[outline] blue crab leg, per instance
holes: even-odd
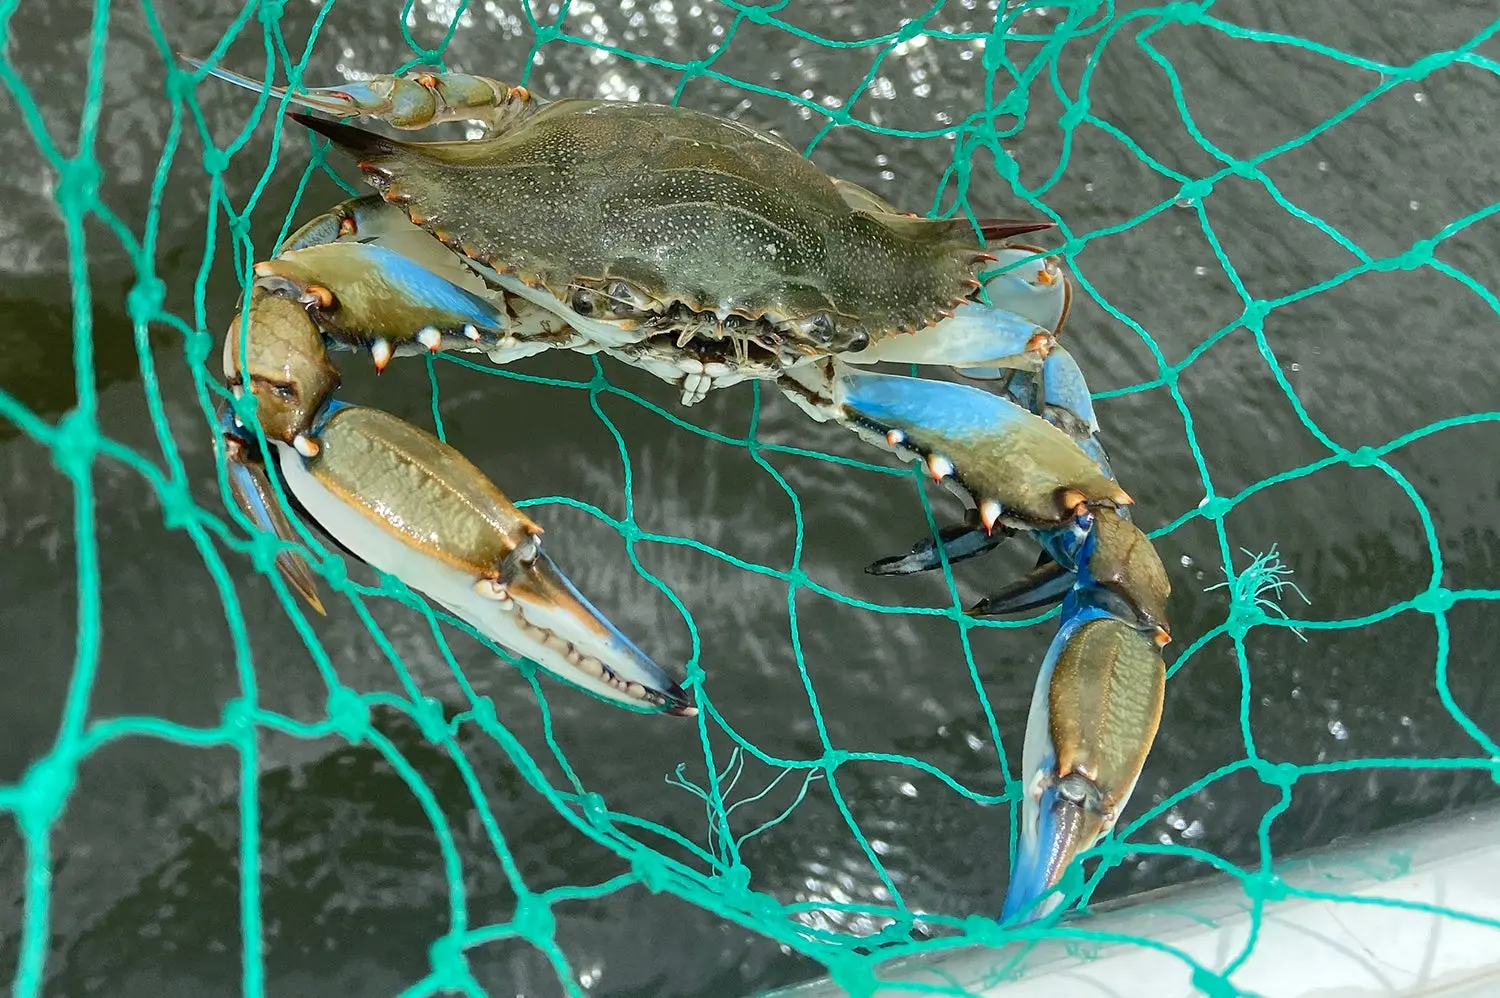
[[[1063,624],[1050,645],[1037,678],[1026,730],[1021,770],[1024,780],[1019,848],[1002,909],[1001,922],[1023,925],[1055,910],[1063,898],[1054,891],[1071,862],[1111,832],[1134,791],[1159,726],[1164,699],[1165,664],[1155,645],[1139,630],[1098,607],[1073,605],[1067,600]]]
[[[364,195],[347,200],[311,220],[289,235],[277,248],[277,255],[314,245],[353,240],[367,242],[403,229],[416,229],[397,206],[390,205],[377,195]]]
[[[1045,360],[1051,360],[1071,303],[1072,288],[1062,271],[1059,258],[1055,256],[1029,260],[1045,250],[1030,244],[1014,244],[995,249],[997,267],[1011,267],[984,282],[983,291],[990,307],[1032,324],[1049,334],[1047,342],[1051,349],[1040,354]],[[1037,370],[1029,367],[1023,369],[1034,372],[1029,380],[1012,375],[1013,364],[975,365],[956,359],[954,365],[959,374],[975,380],[1009,379],[1013,398],[1039,415],[1046,415],[1042,404],[1061,405],[1092,422],[1092,407],[1081,372],[1064,350],[1062,358]],[[1047,382],[1060,377],[1067,379],[1067,384],[1059,390],[1056,402]],[[1030,401],[1022,401],[1016,391],[1028,380],[1032,381]],[[1088,413],[1072,405],[1075,400],[1089,409]],[[1081,384],[1081,400],[1077,390]]]
[[[1132,499],[1093,462],[1066,433],[1006,399],[966,385],[860,371],[833,361],[827,384],[815,387],[792,377],[782,379],[783,391],[816,419],[836,419],[872,443],[908,461],[921,461],[930,476],[973,502],[985,530],[993,531],[997,524],[1028,530],[1064,525],[1079,507],[1129,505]]]
[[[1097,435],[1098,425],[1090,391],[1074,358],[1059,344],[1051,349],[1042,367],[1042,386],[1035,385],[1030,374],[1016,368],[996,372],[1009,377],[1002,387],[1003,394],[1020,407],[1039,414],[1069,434],[1107,477],[1114,478],[1108,455]],[[883,559],[866,568],[874,574],[913,574],[936,569],[942,564],[937,545],[929,536],[917,542],[909,555]],[[942,543],[950,563],[994,547],[980,548],[982,534],[979,524],[970,522],[965,529],[956,525],[945,528]],[[1060,588],[1049,602],[1055,602],[1070,583],[1059,581]],[[1037,406],[1038,387],[1045,393],[1046,406]],[[1006,612],[1015,612],[1035,605],[1015,606]],[[876,565],[883,566],[882,571],[872,571]]]
[[[939,549],[945,554],[950,564],[955,564],[987,553],[1006,541],[1014,533],[1007,528],[989,532],[978,521],[977,511],[971,511],[965,522],[941,527],[935,540],[930,536],[916,542],[907,554],[887,557],[872,563],[864,568],[868,575],[906,575],[930,570],[941,566]]]
[[[451,73],[412,72],[403,76],[382,75],[363,81],[350,81],[335,87],[310,88],[291,93],[291,101],[339,118],[374,117],[398,129],[413,130],[444,122],[474,120],[484,122],[491,131],[503,128],[543,105],[523,87],[513,87],[485,77]],[[227,83],[258,93],[268,91],[267,82],[214,66],[179,52],[178,57],[188,66]],[[279,101],[288,93],[288,87],[269,87],[269,99]]]
[[[637,708],[656,708],[681,717],[697,714],[688,693],[592,606],[541,549],[540,529],[459,452],[425,431],[378,409],[330,402],[307,435],[313,446],[297,448],[276,442],[280,469],[288,490],[315,523],[349,553],[432,598],[496,643],[532,661],[567,682],[610,700]]]
[[[857,352],[840,355],[840,360],[849,364],[899,363],[936,364],[961,368],[998,366],[1005,369],[1039,371],[1056,342],[1052,332],[1010,312],[971,301],[955,308],[952,315],[916,332],[893,335]]]
[[[1063,528],[1037,532],[1045,550],[1034,571],[977,603],[966,612],[981,617],[1006,615],[1050,605],[1075,590],[1085,602],[1105,609],[1151,636],[1156,645],[1165,645],[1171,640],[1166,608],[1171,584],[1159,554],[1144,533],[1118,511],[1089,512],[1075,519],[1074,529]]]
[[[331,242],[304,246],[254,266],[258,285],[295,298],[309,309],[322,332],[344,346],[369,348],[377,370],[383,370],[392,357],[444,350],[489,350],[512,338],[508,317],[484,298],[460,287],[397,252],[375,243]]]
[[[237,312],[226,333],[223,349],[223,374],[232,392],[238,397],[248,392],[257,400],[256,417],[266,438],[299,447],[307,446],[303,433],[342,380],[323,352],[322,337],[304,308],[298,303],[253,287],[247,307],[248,334],[242,337],[242,312]],[[266,473],[256,435],[225,407],[221,408],[219,443],[224,447],[231,497],[253,523],[288,543],[300,540],[284,514]],[[316,611],[324,612],[309,567],[299,554],[284,549],[275,560],[286,578]]]
[[[334,281],[356,308],[336,316],[319,315],[331,340],[340,347],[368,346],[382,370],[390,358],[432,349],[485,353],[493,364],[504,365],[557,347],[587,352],[588,343],[560,316],[487,282],[484,270],[410,221],[406,212],[377,194],[351,199],[315,218],[284,240],[275,257],[260,268],[282,292],[302,299],[311,285],[338,296]],[[405,316],[385,343],[361,326],[360,309]],[[304,300],[321,306],[321,292]],[[350,250],[349,244],[369,244]]]
[[[1049,606],[1063,599],[1075,584],[1075,574],[1064,566],[1053,560],[1044,552],[1035,568],[1029,573],[979,601],[966,611],[969,615],[981,617],[1006,616]]]
[[[1057,256],[1049,256],[1022,264],[1018,262],[1045,252],[1041,247],[1027,244],[1012,244],[990,250],[996,258],[994,265],[996,269],[1011,268],[983,282],[983,288],[991,306],[1007,311],[1059,335],[1070,309],[1072,293],[1070,282],[1066,279]]]

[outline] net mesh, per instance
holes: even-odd
[[[1437,532],[1421,492],[1388,458],[1399,449],[1462,424],[1496,421],[1500,412],[1478,412],[1433,422],[1393,439],[1350,448],[1338,443],[1305,409],[1264,331],[1272,312],[1371,272],[1427,269],[1463,286],[1498,313],[1500,300],[1473,276],[1433,255],[1443,241],[1500,210],[1500,202],[1453,221],[1400,251],[1376,256],[1283,194],[1263,169],[1269,161],[1310,143],[1384,94],[1459,63],[1491,75],[1500,67],[1476,51],[1500,26],[1405,65],[1386,65],[1289,34],[1247,29],[1215,15],[1211,3],[1175,3],[1120,12],[1113,3],[1072,4],[1048,31],[1030,29],[1034,3],[1010,4],[980,31],[953,31],[928,24],[942,5],[853,41],[821,37],[798,26],[783,3],[753,6],[724,1],[728,24],[713,53],[679,64],[612,47],[611,53],[680,74],[681,86],[706,76],[760,98],[786,98],[821,121],[809,153],[835,128],[954,144],[953,164],[934,211],[963,212],[974,176],[993,169],[1014,195],[1056,221],[1077,288],[1137,334],[1155,359],[1155,377],[1098,396],[1107,423],[1109,398],[1143,392],[1167,392],[1181,414],[1205,498],[1152,533],[1160,538],[1199,520],[1216,534],[1228,597],[1224,619],[1191,639],[1170,666],[1173,676],[1210,642],[1229,635],[1238,661],[1244,756],[1132,816],[1090,855],[1098,861],[1086,879],[1074,870],[1069,890],[1086,901],[1107,871],[1141,852],[1181,856],[1239,873],[1252,898],[1272,891],[1270,825],[1289,807],[1295,783],[1317,773],[1388,767],[1441,767],[1492,772],[1500,748],[1459,705],[1448,688],[1449,614],[1461,602],[1500,599],[1500,590],[1446,589]],[[981,806],[982,821],[1014,820],[1019,785],[1012,764],[1002,794],[980,794],[918,757],[843,749],[830,736],[803,656],[798,621],[799,590],[867,612],[938,614],[952,620],[973,671],[970,630],[1017,625],[967,619],[955,590],[950,608],[877,606],[811,580],[799,565],[804,514],[794,489],[766,456],[778,452],[833,461],[862,472],[907,476],[911,471],[759,439],[760,393],[747,385],[751,430],[740,438],[706,430],[613,384],[607,362],[586,382],[551,379],[446,356],[436,361],[586,394],[616,442],[625,469],[623,517],[562,495],[527,504],[571,504],[620,533],[636,571],[653,583],[636,550],[651,544],[683,545],[786,584],[791,641],[824,750],[812,758],[775,758],[735,731],[713,704],[711,680],[700,694],[704,755],[670,779],[703,798],[709,841],[610,808],[604,795],[581,784],[548,734],[563,779],[553,778],[452,664],[470,700],[466,710],[448,718],[405,672],[394,648],[370,625],[408,694],[361,692],[343,684],[286,589],[278,590],[328,683],[327,718],[307,723],[266,707],[229,559],[247,555],[274,582],[275,543],[191,499],[189,472],[168,429],[147,327],[174,329],[194,376],[206,435],[219,391],[215,359],[222,318],[199,284],[191,317],[170,312],[154,258],[170,167],[190,130],[202,129],[219,217],[210,218],[203,274],[227,253],[242,276],[257,257],[249,227],[261,190],[233,206],[220,179],[253,127],[276,107],[263,99],[239,139],[219,147],[209,141],[190,76],[169,70],[172,127],[161,155],[145,230],[134,232],[100,196],[99,117],[112,6],[98,2],[89,25],[90,71],[74,155],[64,154],[68,124],[45,119],[34,93],[6,58],[0,76],[55,177],[53,193],[68,238],[77,405],[54,422],[0,389],[0,416],[46,447],[73,487],[78,631],[67,701],[53,748],[14,785],[0,786],[0,808],[14,815],[26,842],[25,904],[16,993],[40,994],[48,967],[53,835],[85,759],[111,742],[142,736],[190,747],[227,746],[239,758],[239,896],[245,994],[264,992],[259,740],[269,731],[297,738],[341,737],[381,752],[432,822],[448,884],[450,926],[431,946],[431,972],[408,992],[479,991],[465,955],[499,940],[523,940],[545,956],[565,993],[582,994],[586,986],[557,939],[554,905],[602,896],[639,884],[676,895],[819,962],[852,994],[869,994],[877,977],[875,960],[937,946],[1061,935],[1104,942],[1084,928],[1048,923],[1006,934],[986,914],[912,911],[837,789],[841,770],[858,761],[920,769]],[[147,715],[90,720],[101,638],[96,466],[115,461],[141,475],[158,495],[166,526],[192,538],[222,601],[244,695],[224,705],[222,724],[202,729]],[[1246,636],[1253,628],[1358,629],[1410,611],[1431,616],[1437,635],[1436,685],[1444,705],[1480,749],[1472,758],[1367,758],[1298,766],[1262,757],[1253,734]],[[1337,465],[1379,469],[1406,494],[1421,522],[1433,569],[1420,592],[1376,612],[1341,620],[1299,619],[1281,606],[1290,579],[1273,551],[1239,563],[1224,517],[1254,496]],[[743,450],[790,495],[797,518],[798,556],[787,571],[751,563],[700,540],[645,530],[632,508],[632,455],[598,400],[605,394],[641,406],[684,433]],[[1359,69],[1379,80],[1337,112],[1285,142],[1241,159],[1219,148],[1200,131],[1173,65],[1153,43],[1153,34],[1177,23]],[[1190,210],[1241,301],[1241,312],[1178,361],[1169,361],[1150,331],[1097,292],[1077,257],[1090,245],[1174,208]],[[1303,426],[1323,447],[1323,455],[1224,495],[1214,486],[1179,379],[1192,363],[1227,337],[1249,337]],[[1066,155],[1043,182],[1027,185],[1001,144],[1027,127],[1029,97],[1044,88],[1060,100],[1062,149],[1078,129],[1098,130],[1125,146],[1177,189],[1159,204],[1117,224],[1079,232],[1048,206],[1048,195],[1066,168]],[[740,847],[794,811],[814,781],[827,781],[850,834],[890,892],[888,905],[785,902],[755,889]],[[573,831],[624,859],[628,871],[604,882],[536,891],[518,863],[456,731],[476,724]],[[1348,269],[1279,297],[1255,297],[1240,280],[1205,207],[1216,186],[1231,179],[1258,185],[1283,208],[1355,258]],[[138,276],[126,300],[160,449],[157,461],[113,438],[98,411],[89,255],[99,238],[118,241],[134,260]],[[946,127],[926,132],[878,127],[859,114],[889,52],[919,40],[981,48],[989,98]],[[1110,45],[1132,44],[1158,66],[1171,85],[1182,124],[1219,166],[1204,176],[1178,172],[1090,109],[1092,67]],[[417,769],[370,720],[375,707],[404,713],[455,767],[516,899],[511,918],[493,923],[471,916],[454,830]],[[1263,867],[1248,874],[1189,844],[1141,841],[1138,830],[1203,788],[1247,770],[1280,796],[1258,825]],[[820,48],[858,48],[872,53],[868,72],[836,106],[731,76],[715,65],[747,25],[793,34]],[[731,826],[731,787],[747,754],[780,771],[796,790],[783,810],[753,829]],[[290,50],[280,30],[284,4],[264,1],[225,27],[224,42],[259,32],[270,60],[295,87],[307,57]],[[551,47],[598,44],[573,29],[578,15],[564,2],[546,13],[522,6],[533,59]],[[410,49],[409,65],[440,66],[469,3],[456,3],[436,44],[417,40],[411,0],[386,15]],[[440,645],[439,615],[392,579],[377,587],[358,585],[325,560],[317,570],[369,620],[366,602],[389,596],[428,616]],[[863,936],[809,924],[807,912],[836,909],[869,916],[879,930]],[[1065,87],[1056,70],[1063,47],[1088,49],[1090,63],[1076,87]],[[700,622],[669,588],[656,583],[694,631],[689,685],[705,679],[696,654]],[[165,64],[174,65],[174,48],[150,3],[143,21]],[[1194,983],[1209,994],[1235,994],[1225,975],[1200,967]],[[443,414],[435,364],[429,360],[433,421],[442,434]],[[19,3],[0,2],[0,41],[11,51],[10,23]],[[710,752],[709,731],[734,743],[730,753]],[[282,227],[282,237],[307,216],[294,204]],[[531,680],[544,714],[551,686]],[[913,937],[917,921],[944,934]],[[314,153],[304,182],[323,166]]]

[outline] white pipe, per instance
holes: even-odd
[[[1460,918],[1370,902],[1389,901],[1429,905],[1500,924],[1500,808],[1438,817],[1275,865],[1285,886],[1337,895],[1329,900],[1289,896],[1263,904],[1255,947],[1228,979],[1241,992],[1271,998],[1437,998],[1497,998],[1500,994],[1500,929]],[[1192,998],[1204,994],[1192,985],[1193,967],[1175,955],[1132,943],[1082,944],[1093,953],[1081,959],[1078,940],[1049,939],[994,949],[973,947],[881,965],[874,972],[886,984],[874,993],[881,997],[950,994],[1005,998]],[[1069,927],[1141,937],[1168,946],[1218,974],[1240,956],[1254,923],[1252,905],[1239,878],[1217,875],[1182,887],[1150,892],[1064,922]],[[833,998],[847,993],[827,979],[774,993],[779,998]],[[1004,982],[993,979],[1008,964],[1011,970]]]

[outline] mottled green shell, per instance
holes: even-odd
[[[596,286],[609,279],[624,279],[662,303],[779,322],[828,313],[836,325],[835,343],[929,325],[971,294],[984,246],[968,221],[916,219],[878,210],[884,202],[856,187],[853,205],[830,177],[780,139],[719,117],[681,107],[563,99],[497,135],[471,142],[402,143],[350,126],[298,117],[358,158],[374,186],[436,236],[496,269],[544,287],[566,302],[578,282]]]

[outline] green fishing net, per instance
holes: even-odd
[[[0,786],[0,810],[14,815],[27,847],[16,994],[42,994],[49,965],[54,835],[85,759],[109,743],[141,736],[182,746],[228,748],[239,755],[239,906],[244,994],[264,994],[260,758],[264,737],[341,738],[381,752],[426,814],[442,856],[449,900],[448,927],[430,940],[431,972],[406,993],[480,992],[468,956],[507,940],[536,948],[568,995],[585,993],[589,976],[559,943],[554,907],[642,886],[683,899],[822,965],[853,995],[872,991],[880,960],[970,942],[993,944],[1061,935],[1088,941],[1089,930],[1049,922],[1002,933],[988,910],[912,911],[882,864],[883,845],[847,807],[839,782],[855,765],[898,766],[927,775],[970,803],[973,822],[1012,827],[1018,812],[1017,730],[1000,730],[979,678],[970,632],[1025,627],[1049,633],[1056,623],[972,621],[946,567],[950,606],[875,604],[813,579],[800,567],[804,509],[773,456],[819,459],[841,474],[919,477],[858,450],[828,454],[759,435],[762,393],[749,385],[736,389],[751,414],[747,434],[719,433],[618,386],[608,361],[583,380],[551,378],[447,356],[429,362],[432,425],[444,432],[443,364],[588,397],[625,465],[623,517],[563,495],[527,504],[571,506],[618,532],[641,586],[654,585],[686,619],[695,646],[687,670],[705,708],[697,723],[704,753],[673,772],[640,777],[701,798],[706,830],[671,828],[610,806],[611,787],[585,785],[549,733],[546,704],[562,688],[532,677],[550,759],[537,758],[453,663],[466,702],[446,713],[407,676],[394,649],[377,634],[407,695],[346,686],[273,568],[275,545],[220,508],[193,500],[190,471],[169,431],[147,330],[167,331],[193,373],[206,439],[219,393],[218,350],[229,310],[203,291],[211,268],[231,265],[240,276],[276,242],[250,238],[261,189],[232,199],[221,180],[251,132],[277,113],[276,102],[223,88],[215,100],[243,102],[247,124],[233,142],[212,142],[199,103],[216,82],[197,83],[173,55],[182,46],[147,2],[139,23],[166,67],[172,120],[157,170],[147,226],[136,232],[99,195],[109,165],[97,156],[106,49],[118,4],[96,3],[86,33],[91,69],[75,146],[70,123],[45,119],[33,89],[5,58],[0,79],[56,178],[51,191],[68,237],[77,405],[52,421],[0,388],[0,417],[46,448],[73,488],[78,634],[71,681],[55,744],[15,785]],[[1077,291],[1134,333],[1151,362],[1144,378],[1096,396],[1107,424],[1112,399],[1170,395],[1203,485],[1199,504],[1157,512],[1156,539],[1201,527],[1217,542],[1224,601],[1217,623],[1187,634],[1170,662],[1173,676],[1213,641],[1232,642],[1244,757],[1148,805],[1139,796],[1114,836],[1092,851],[1086,878],[1074,870],[1069,891],[1086,902],[1106,873],[1140,854],[1176,856],[1239,872],[1191,844],[1143,841],[1138,830],[1212,783],[1248,773],[1277,795],[1255,829],[1269,865],[1269,830],[1300,780],[1323,772],[1390,767],[1492,768],[1500,749],[1448,692],[1449,614],[1465,602],[1500,598],[1499,590],[1445,588],[1437,533],[1420,489],[1388,458],[1405,447],[1463,424],[1498,420],[1500,412],[1476,412],[1430,422],[1397,438],[1346,448],[1309,415],[1265,329],[1272,314],[1373,272],[1425,271],[1500,311],[1495,295],[1468,271],[1435,255],[1445,241],[1500,210],[1494,203],[1388,251],[1372,252],[1279,190],[1266,164],[1310,145],[1379,98],[1458,64],[1491,77],[1499,67],[1480,51],[1499,25],[1403,65],[1383,64],[1286,31],[1244,28],[1209,2],[1138,6],[1110,2],[866,5],[849,34],[829,38],[804,27],[797,3],[684,3],[678,17],[717,16],[714,45],[692,61],[675,62],[596,40],[593,3],[518,4],[513,45],[529,45],[528,66],[565,46],[586,46],[678,77],[677,99],[689,100],[696,80],[739,89],[747,103],[787,100],[812,127],[807,152],[847,135],[942,145],[950,164],[926,211],[962,214],[980,186],[1006,192],[1013,207],[1052,218]],[[102,621],[96,518],[101,501],[95,470],[103,461],[132,468],[158,495],[163,525],[192,539],[222,601],[244,695],[224,705],[222,724],[201,728],[150,716],[91,718],[88,704],[99,662]],[[1356,630],[1411,612],[1430,616],[1437,633],[1436,685],[1444,705],[1478,748],[1473,757],[1361,759],[1297,765],[1262,756],[1252,731],[1248,635],[1253,629]],[[915,755],[855,750],[834,739],[804,654],[798,609],[808,594],[887,620],[906,614],[943,617],[958,635],[1000,767],[984,785],[964,785]],[[1293,581],[1273,548],[1248,557],[1224,526],[1227,515],[1262,495],[1338,466],[1378,470],[1398,485],[1415,509],[1433,569],[1414,594],[1372,613],[1331,620],[1298,619],[1282,608]],[[698,633],[707,626],[637,556],[655,545],[678,545],[785,584],[791,646],[823,751],[803,759],[770,755],[728,723],[713,695],[713,670],[732,666],[699,660]],[[739,448],[792,499],[798,551],[788,567],[751,563],[713,543],[643,527],[632,500],[633,455],[599,401],[633,404],[693,445]],[[1363,73],[1369,86],[1276,145],[1233,155],[1207,137],[1157,36],[1190,26],[1205,36],[1275,47]],[[1189,220],[1216,258],[1240,305],[1189,350],[1170,358],[1150,329],[1090,283],[1088,252],[1168,212]],[[1233,339],[1252,342],[1271,381],[1319,448],[1316,455],[1230,491],[1215,486],[1181,376],[1208,352]],[[884,887],[884,901],[780,897],[757,888],[757,871],[741,857],[746,843],[781,823],[820,787],[832,797],[848,835]],[[1348,256],[1353,262],[1276,296],[1260,296],[1242,283],[1209,210],[1217,186],[1253,185]],[[133,258],[138,276],[124,303],[135,326],[141,378],[161,448],[150,458],[115,438],[100,417],[88,258],[98,244],[113,241]],[[459,730],[481,732],[573,835],[618,856],[623,873],[598,882],[541,888],[513,851],[504,815],[491,807]],[[233,574],[254,566],[277,590],[328,686],[326,718],[301,721],[268,706]],[[516,901],[503,920],[472,912],[453,826],[417,769],[371,721],[376,709],[405,715],[455,770]],[[1178,119],[1211,166],[1185,173],[1090,109],[1094,71],[1110,52],[1125,48],[1155,64],[1176,101],[1155,110]],[[1160,179],[1168,195],[1135,216],[1083,228],[1048,200],[1067,175],[1075,135],[1102,135],[1129,150]],[[158,218],[172,198],[168,177],[175,159],[198,140],[216,194],[193,313],[173,314],[157,269]],[[974,62],[987,97],[930,128],[877,124],[886,58],[925,44],[940,58]],[[857,50],[868,70],[833,100],[736,75],[725,57],[781,35],[818,51]],[[414,4],[360,7],[408,47],[368,73],[440,66],[472,3]],[[281,29],[289,4],[265,0],[224,25],[216,61],[234,40],[261,39],[274,82],[297,84],[333,2],[318,8],[306,49],[290,46]],[[326,561],[317,561],[326,592],[358,609],[389,598],[453,634],[454,625],[395,580],[363,587]],[[1009,150],[1027,130],[1045,128],[1059,155],[1055,164],[1018,163]],[[748,758],[782,774],[758,793],[732,792]],[[732,813],[779,788],[781,803],[749,826]],[[280,211],[280,238],[327,205],[302,202]],[[18,0],[0,0],[0,39],[9,55]],[[1226,978],[1206,969],[1194,978],[1201,988],[1232,994]],[[303,182],[328,168],[317,142]],[[1268,891],[1269,877],[1246,877],[1246,892]],[[1040,125],[1034,109],[1045,102],[1058,112]],[[1060,68],[1082,52],[1082,74]],[[280,154],[301,141],[288,129]]]

